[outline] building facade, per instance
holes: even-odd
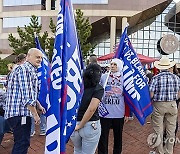
[[[80,8],[84,12],[84,16],[89,18],[93,28],[92,33],[90,40],[92,42],[97,42],[97,47],[94,52],[100,56],[112,52],[114,47],[117,42],[117,36],[119,36],[128,22],[129,24],[129,34],[135,37],[132,37],[135,45],[135,41],[136,32],[149,25],[154,21],[157,16],[163,12],[172,1],[173,0],[132,0],[117,0],[72,0],[75,9]],[[23,27],[29,24],[31,15],[35,15],[39,17],[39,21],[42,25],[42,31],[48,30],[50,33],[49,27],[49,23],[51,16],[55,21],[58,13],[59,5],[60,0],[0,0],[0,57],[3,58],[7,56],[12,53],[12,49],[9,47],[8,36],[11,32],[14,36],[18,37],[17,30],[17,26]],[[143,37],[139,36],[136,38],[140,39]],[[152,57],[157,57],[156,55],[152,55]],[[146,47],[143,45],[142,49]],[[104,50],[103,52],[100,50]]]

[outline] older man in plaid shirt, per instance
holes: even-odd
[[[177,106],[176,101],[180,96],[180,81],[179,77],[172,73],[170,72],[173,72],[173,67],[175,64],[175,62],[170,62],[169,58],[167,57],[163,57],[158,61],[154,63],[155,67],[159,69],[160,73],[152,78],[152,80],[150,84],[150,91],[151,97],[153,101],[153,106],[154,110],[152,114],[152,123],[155,133],[160,134],[161,140],[160,144],[158,145],[156,150],[158,154],[173,154],[173,145],[174,145],[173,141],[175,141],[175,132],[177,116],[178,111],[177,110]],[[164,128],[166,130],[166,134],[167,134],[165,141],[165,145],[163,148],[163,132]]]
[[[31,48],[28,52],[27,56],[27,60],[24,64],[20,65],[12,71],[10,75],[8,80],[7,93],[7,97],[5,111],[5,117],[8,121],[13,131],[14,139],[14,144],[12,152],[12,154],[26,154],[28,150],[30,143],[31,118],[33,116],[36,124],[40,124],[40,119],[38,114],[36,110],[36,106],[40,108],[40,109],[44,111],[44,110],[37,100],[38,92],[38,85],[37,68],[41,63],[42,59],[42,55],[41,51],[35,48]]]

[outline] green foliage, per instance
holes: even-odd
[[[44,32],[42,36],[40,36],[40,33],[42,29],[42,25],[38,23],[38,17],[34,15],[32,15],[30,24],[24,28],[17,27],[17,31],[19,35],[19,38],[14,37],[11,33],[8,38],[9,42],[10,47],[12,47],[14,53],[17,55],[21,53],[25,53],[26,54],[30,48],[35,47],[34,35],[34,31],[35,32],[39,39],[42,49],[48,52],[45,54],[47,54],[50,60],[51,60],[53,54],[54,42],[55,34],[56,30],[56,26],[54,23],[52,18],[50,18],[49,28],[50,28],[52,34],[50,37],[47,31]],[[83,54],[84,59],[85,58],[92,53],[95,46],[92,46],[91,43],[88,42],[88,38],[92,35],[91,34],[92,27],[89,21],[89,18],[84,18],[83,16],[83,12],[79,9],[77,9],[76,12],[76,17],[75,22],[76,20],[77,31],[80,42],[82,52]]]
[[[10,47],[12,47],[15,54],[17,55],[21,53],[27,53],[30,48],[35,47],[34,34],[34,32],[38,35],[40,43],[42,48],[45,49],[46,44],[47,44],[46,40],[47,40],[48,35],[47,31],[44,32],[41,38],[40,34],[42,27],[42,26],[38,21],[38,17],[34,15],[31,16],[31,21],[29,25],[24,27],[23,29],[19,27],[17,27],[17,31],[19,35],[19,38],[14,37],[12,34],[9,34],[8,39],[10,43]]]
[[[53,53],[54,44],[54,40],[56,29],[56,25],[54,23],[52,18],[50,18],[50,22],[49,27],[53,35],[54,36],[49,37],[47,40],[47,44],[46,48],[48,51],[48,53],[47,53],[50,60],[52,59]]]
[[[81,48],[83,55],[84,59],[85,58],[92,53],[93,53],[93,49],[94,47],[90,44],[92,43],[88,42],[88,38],[92,35],[91,34],[92,27],[89,21],[89,18],[84,18],[83,13],[80,9],[76,9],[76,19],[75,19],[77,30],[78,35],[80,42]]]
[[[0,75],[7,75],[9,71],[8,70],[7,64],[11,63],[10,62],[6,60],[2,59],[4,60],[0,59]]]

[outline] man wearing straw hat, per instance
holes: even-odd
[[[153,106],[154,110],[152,114],[152,123],[153,129],[155,133],[159,134],[161,138],[161,143],[157,146],[156,150],[158,154],[173,154],[173,147],[175,139],[175,132],[177,116],[177,108],[176,101],[180,96],[180,79],[175,74],[171,73],[175,64],[175,62],[174,61],[170,62],[169,58],[164,56],[160,59],[160,60],[155,62],[154,65],[156,68],[160,70],[160,73],[152,78],[152,80],[150,84],[150,94],[153,101]],[[167,134],[165,141],[165,145],[163,148],[163,132],[164,128],[166,130],[166,134]]]

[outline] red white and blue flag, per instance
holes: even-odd
[[[51,68],[49,60],[46,55],[42,48],[41,47],[38,37],[39,36],[35,36],[35,40],[36,48],[40,50],[43,54],[43,58],[40,66],[38,69],[38,73],[39,89],[39,94],[38,99],[41,105],[45,108],[46,112],[47,112],[49,105],[49,88],[50,78],[50,74]]]
[[[83,68],[81,54],[79,48],[78,40],[77,35],[73,11],[71,0],[61,0],[60,4],[60,8],[57,19],[57,23],[55,41],[52,60],[51,80],[50,87],[50,107],[47,113],[47,128],[46,137],[45,154],[57,154],[62,153],[60,154],[65,154],[65,149],[66,144],[76,125],[76,118],[83,91],[82,90],[82,70]]]
[[[127,31],[127,27],[126,27],[121,37],[118,50],[115,55],[115,58],[118,58],[123,60],[124,64],[123,70],[124,86],[124,95],[125,101],[136,116],[140,123],[143,125],[145,124],[146,117],[150,115],[151,114],[153,110],[150,97],[149,89],[147,81],[147,78],[142,65],[136,53],[133,48],[129,38],[128,39]]]

